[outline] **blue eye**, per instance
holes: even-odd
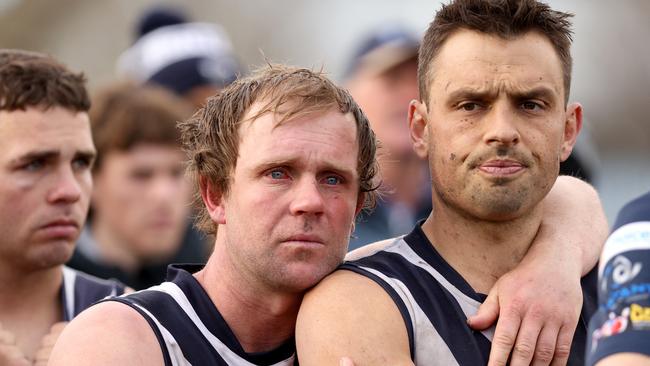
[[[286,173],[281,170],[273,170],[269,172],[270,177],[273,179],[283,179],[287,177]]]
[[[338,177],[334,176],[330,176],[325,178],[325,183],[329,185],[336,185],[341,183],[341,179]]]

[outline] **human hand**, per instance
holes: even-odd
[[[12,333],[7,330],[3,329],[0,323],[0,366],[31,366],[31,362],[28,360],[20,349],[16,344],[15,337]]]
[[[489,366],[499,366],[506,365],[510,358],[510,366],[527,365],[565,365],[568,359],[572,340],[582,307],[582,295],[578,265],[555,263],[551,266],[531,261],[521,265],[503,276],[497,281],[476,315],[468,319],[468,323],[472,328],[480,330],[488,328],[498,319],[488,363]],[[549,280],[549,268],[553,268],[553,281]]]
[[[354,364],[352,360],[350,358],[346,357],[343,357],[340,359],[339,366],[354,366]]]
[[[50,329],[49,333],[42,338],[41,346],[37,352],[35,357],[34,366],[46,366],[48,362],[51,352],[59,336],[67,324],[67,322],[58,322],[53,325]]]

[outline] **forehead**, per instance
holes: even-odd
[[[9,160],[31,152],[42,151],[56,151],[74,153],[81,151],[87,152],[94,150],[88,117],[85,112],[74,112],[58,107],[53,107],[46,110],[35,108],[29,108],[24,111],[20,110],[12,111],[0,111],[0,160]]]
[[[246,120],[241,125],[239,131],[239,151],[238,164],[256,164],[271,161],[308,161],[339,166],[343,169],[356,171],[358,150],[358,144],[356,134],[356,122],[351,113],[345,114],[332,109],[327,111],[311,113],[279,123],[277,116],[271,113],[267,113],[252,121]],[[254,115],[258,106],[254,105],[248,115]]]
[[[472,87],[478,89],[488,89],[492,87],[501,87],[505,84],[512,88],[527,89],[539,86],[547,86],[559,94],[563,93],[563,76],[561,60],[549,39],[540,33],[532,31],[510,39],[506,39],[493,35],[463,29],[453,33],[446,41],[431,66],[432,73],[430,77],[429,88],[434,90],[442,88],[446,92],[450,92],[453,88]]]
[[[185,163],[185,155],[181,149],[172,145],[149,143],[139,143],[127,150],[112,150],[106,153],[103,158],[105,165],[116,165],[124,167],[131,165],[140,165],[173,164],[177,165]]]

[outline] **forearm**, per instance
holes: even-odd
[[[553,259],[555,261],[560,261],[584,275],[592,269],[597,262],[608,233],[608,224],[597,192],[588,184],[578,179],[562,175],[542,203],[543,207],[543,221],[537,236],[525,260],[534,260],[540,257]]]

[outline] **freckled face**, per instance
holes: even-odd
[[[411,108],[421,115],[426,124],[425,138],[417,153],[428,156],[435,199],[474,217],[490,220],[508,220],[528,212],[547,194],[558,175],[560,161],[566,159],[570,153],[580,126],[581,110],[578,104],[565,109],[562,70],[559,58],[551,43],[542,35],[532,31],[517,38],[508,40],[467,30],[462,30],[453,34],[446,42],[431,67],[430,98],[426,105],[417,103]]]
[[[233,262],[248,278],[270,288],[293,292],[301,292],[317,283],[341,262],[346,252],[353,220],[360,206],[359,181],[357,170],[358,144],[356,140],[356,124],[352,116],[330,111],[320,114],[312,114],[278,124],[272,114],[267,114],[251,122],[245,122],[240,128],[239,154],[228,194],[224,200],[225,223],[219,226],[218,236],[225,231],[228,254]],[[259,106],[254,105],[248,115],[252,115]]]

